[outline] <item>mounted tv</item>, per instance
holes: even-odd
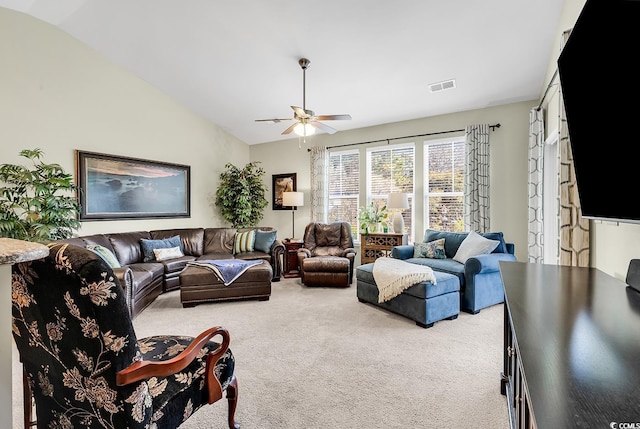
[[[558,71],[561,85],[582,213],[583,218],[622,222],[640,223],[640,205],[637,200],[640,189],[640,159],[636,154],[640,141],[640,70],[637,65],[640,51],[640,0],[587,0],[558,59]]]

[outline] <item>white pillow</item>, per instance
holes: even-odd
[[[471,231],[463,241],[452,259],[464,264],[468,258],[484,254],[490,254],[501,242],[497,240],[491,240],[473,231]]]
[[[153,249],[154,254],[157,261],[161,261],[169,259],[176,258],[184,256],[182,252],[179,247],[172,247],[170,248],[165,248]]]

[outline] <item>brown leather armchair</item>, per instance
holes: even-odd
[[[302,283],[308,286],[323,286],[350,287],[352,280],[356,251],[354,247],[351,227],[348,222],[334,222],[329,224],[319,223],[311,223],[306,226],[303,241],[303,248],[298,250],[298,258]]]

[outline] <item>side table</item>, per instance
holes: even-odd
[[[300,271],[298,261],[297,253],[299,249],[303,247],[303,243],[300,239],[299,241],[282,241],[285,247],[285,251],[283,265],[283,278],[293,278],[300,277]]]
[[[393,247],[405,244],[407,244],[408,238],[408,234],[384,233],[361,234],[361,264],[364,264],[374,262],[378,257],[389,256]]]

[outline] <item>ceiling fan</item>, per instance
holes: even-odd
[[[254,120],[257,122],[269,122],[278,123],[282,121],[295,120],[297,121],[282,132],[283,135],[289,134],[293,132],[300,136],[308,136],[314,134],[316,129],[323,131],[329,134],[334,134],[337,130],[319,121],[334,120],[351,120],[350,114],[328,115],[317,115],[311,110],[306,109],[306,70],[309,66],[310,60],[306,58],[300,58],[298,62],[303,71],[303,104],[302,108],[297,106],[290,106],[293,110],[294,114],[293,118],[282,118],[260,119]]]

